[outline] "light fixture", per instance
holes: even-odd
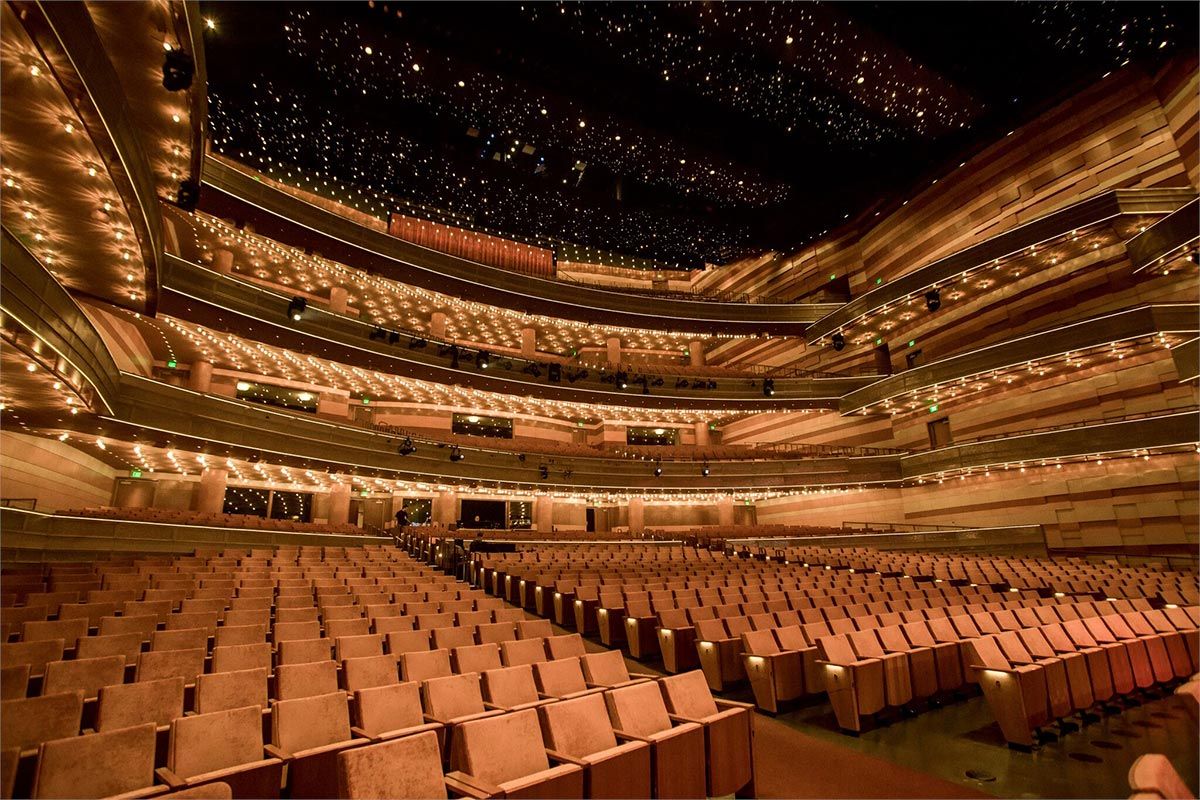
[[[845,336],[840,332],[836,332],[831,337],[831,342],[835,351],[840,351],[844,349],[845,345]]]
[[[925,299],[928,310],[932,312],[938,310],[941,304],[940,291],[936,287],[925,294]]]
[[[307,307],[307,302],[305,298],[297,296],[291,299],[288,308],[288,314],[293,321],[300,321]]]
[[[763,395],[769,397],[773,396],[775,392],[774,385],[774,380],[771,378],[764,378],[762,388]]]

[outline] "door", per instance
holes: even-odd
[[[929,422],[927,425],[930,444],[931,449],[935,449],[948,446],[952,443],[950,428],[948,417]]]
[[[595,532],[596,528],[596,509],[592,507],[588,507],[586,510],[586,532]]]

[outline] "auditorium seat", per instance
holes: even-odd
[[[588,687],[616,688],[634,683],[654,679],[651,675],[629,673],[622,655],[620,651],[610,650],[604,652],[587,654],[578,659]]]
[[[404,653],[400,657],[399,663],[400,673],[405,681],[418,682],[434,678],[445,677],[453,674],[449,650],[431,650],[429,651]]]
[[[1014,665],[1005,656],[993,637],[979,637],[970,643],[972,655],[971,668],[978,674],[979,685],[1009,745],[1030,748],[1036,744],[1036,731],[1051,721],[1048,703],[1048,692],[1045,668],[1037,665]]]
[[[45,672],[46,665],[51,662],[62,660],[65,652],[64,639],[52,639],[37,641],[0,644],[0,662],[4,667],[27,665],[30,669],[30,680],[40,680]]]
[[[689,617],[687,608],[662,609],[658,614],[658,626],[656,630],[659,647],[665,671],[672,674],[692,669],[699,665],[695,642],[695,628],[693,622]]]
[[[705,738],[705,760],[707,771],[707,796],[712,797],[736,794],[740,797],[755,797],[754,726],[753,705],[713,698],[701,671],[697,670],[664,678],[658,683],[672,721],[697,723],[703,727]]]
[[[139,654],[135,671],[135,681],[149,681],[172,677],[182,677],[186,686],[194,685],[197,675],[204,673],[206,652],[203,648],[185,650],[172,650],[143,652]]]
[[[136,798],[160,794],[164,787],[155,785],[155,755],[156,739],[155,726],[149,723],[115,730],[47,741],[40,746],[31,797],[37,800],[71,797],[115,797]]]
[[[671,721],[660,687],[656,683],[646,682],[611,690],[604,694],[611,721],[619,736],[646,742],[650,746],[651,760],[652,796],[658,798],[706,798],[707,774],[705,763],[706,750],[704,729],[700,723]]]
[[[464,723],[473,720],[503,714],[501,710],[488,708],[483,699],[480,676],[474,672],[468,674],[431,678],[420,685],[422,703],[426,720],[441,725],[446,732],[447,758],[453,747],[457,730]]]
[[[556,699],[567,699],[591,692],[603,691],[603,688],[591,688],[587,684],[579,659],[561,659],[559,660],[536,663],[532,665],[538,690],[544,696]]]
[[[457,647],[451,652],[454,671],[460,674],[469,673],[483,673],[488,670],[498,669],[502,666],[500,646],[496,644],[482,644]]]
[[[845,635],[821,636],[816,643],[822,657],[817,663],[823,668],[825,686],[839,725],[844,730],[858,732],[863,729],[863,720],[880,712],[888,705],[888,699],[883,661],[875,658],[860,658],[854,651]]]
[[[775,632],[771,630],[748,631],[741,634],[745,667],[758,708],[773,713],[779,712],[779,704],[802,697],[805,693],[805,682],[801,652],[783,650],[776,639]]]
[[[30,664],[18,664],[10,666],[6,665],[0,668],[0,700],[8,700],[25,698],[28,693],[30,673]]]
[[[455,774],[443,775],[442,760],[437,736],[432,732],[423,732],[338,752],[336,760],[336,776],[337,790],[333,797],[369,800],[443,800],[448,797],[447,786],[455,791],[457,797],[486,797],[485,793],[459,780]]]
[[[532,664],[548,660],[546,652],[545,639],[539,638],[522,638],[515,640],[500,643],[503,665],[508,666],[516,666],[524,664]]]
[[[42,742],[76,736],[80,733],[84,698],[81,689],[57,694],[43,695],[38,697],[0,701],[0,739],[5,749],[18,748],[23,758],[32,757]]]
[[[298,699],[311,696],[327,694],[338,690],[338,674],[337,665],[331,660],[294,664],[282,664],[275,669],[275,699],[280,700]]]
[[[651,753],[647,742],[629,739],[619,742],[606,709],[604,698],[597,693],[544,705],[538,709],[545,744],[557,760],[579,766],[584,771],[584,795],[590,798],[649,798],[651,791]]]
[[[195,711],[200,714],[221,711],[253,705],[264,711],[268,711],[268,670],[264,668],[251,669],[225,672],[217,672],[198,676],[194,701]]]
[[[545,648],[550,660],[573,657],[579,657],[587,654],[581,634],[574,633],[557,636],[552,636],[545,639]]]
[[[378,741],[405,736],[425,731],[434,731],[441,740],[444,736],[444,725],[428,721],[425,717],[418,686],[414,683],[399,683],[386,686],[375,687],[359,690],[354,693],[353,714],[355,724],[351,731],[358,737]]]
[[[272,744],[267,750],[285,763],[288,795],[292,798],[330,798],[336,794],[336,755],[344,750],[362,744],[369,740],[352,738],[347,695],[339,691],[299,699],[278,701],[273,707]]]
[[[76,650],[76,659],[84,659],[118,655],[122,657],[124,664],[128,667],[132,667],[136,664],[137,656],[141,651],[142,639],[140,634],[131,632],[123,634],[95,635],[79,640]]]
[[[512,711],[535,707],[554,700],[542,696],[538,691],[532,665],[522,665],[513,667],[491,669],[481,672],[481,688],[486,704],[491,708],[495,708],[505,711]]]
[[[341,673],[344,690],[349,693],[362,689],[399,683],[396,659],[389,654],[348,659],[341,664]]]
[[[491,796],[502,795],[511,798],[583,798],[583,772],[577,765],[560,763],[552,767],[543,742],[537,710],[529,709],[465,722],[458,729],[451,751],[450,768],[463,775],[454,776]]]
[[[1130,799],[1147,800],[1158,798],[1165,800],[1195,800],[1195,796],[1191,793],[1186,784],[1169,760],[1162,754],[1149,753],[1139,756],[1130,767],[1128,774],[1129,787],[1133,793]]]
[[[495,622],[487,624],[477,625],[477,639],[480,644],[494,643],[498,644],[516,639],[515,623],[511,622]]]
[[[167,767],[158,769],[159,778],[175,791],[218,781],[229,784],[233,798],[276,798],[280,795],[283,761],[268,754],[264,747],[260,710],[253,706],[205,714],[179,717],[171,722]]]

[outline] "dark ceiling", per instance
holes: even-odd
[[[1132,60],[1147,70],[1181,50],[1196,49],[1196,3],[716,3],[712,2],[612,3],[207,3],[202,10],[214,23],[207,36],[211,122],[216,151],[384,217],[389,209],[544,243],[566,242],[687,267],[798,245],[977,148],[1071,92]]]

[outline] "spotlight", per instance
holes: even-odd
[[[655,477],[659,477],[661,476],[663,471],[661,467],[662,466],[656,466],[653,473]]]
[[[189,178],[181,181],[176,193],[176,205],[185,211],[189,212],[194,211],[198,204],[200,189],[199,185],[196,181]]]
[[[548,467],[544,465],[539,465],[539,478],[542,480],[546,480],[548,477]]]
[[[845,338],[843,334],[839,332],[832,334],[831,340],[834,351],[840,351],[844,349],[845,345]]]
[[[485,351],[479,351],[476,357],[476,364],[478,368],[484,370],[488,369],[490,362],[489,354]]]
[[[562,370],[560,365],[556,363],[548,365],[547,372],[547,377],[550,382],[557,383],[561,381]]]
[[[932,312],[938,310],[941,304],[940,295],[940,291],[935,288],[925,294],[925,299],[928,310]]]
[[[771,378],[766,378],[763,380],[762,391],[763,395],[767,397],[773,396],[775,392],[774,385],[774,380]]]
[[[704,477],[708,477],[710,473],[709,467],[706,463],[701,470],[701,475]]]
[[[404,456],[410,455],[416,451],[416,449],[411,437],[406,437],[402,444],[398,448],[399,455]]]
[[[400,338],[400,334],[395,331],[390,331],[388,334],[388,341],[389,345],[395,345],[399,342]]]
[[[623,371],[618,371],[615,376],[615,381],[618,387],[623,390],[628,387],[628,375]]]
[[[676,380],[675,389],[683,388],[687,388],[689,384],[688,380],[684,378],[680,378]]]
[[[375,327],[369,335],[369,339],[375,341],[381,341],[387,338],[387,332],[380,327]]]
[[[520,463],[524,463],[526,459],[526,454],[524,453],[519,453],[517,457],[517,458]]]
[[[531,362],[525,366],[522,372],[530,375],[535,378],[540,378],[542,372],[539,366],[535,363]]]
[[[452,462],[457,462],[462,461],[464,457],[460,450],[458,446],[452,446],[449,456],[449,460]]]
[[[705,389],[706,388],[710,390],[713,390],[717,388],[717,382],[712,379],[708,379]]]
[[[409,349],[423,349],[427,346],[427,342],[425,339],[418,337],[411,337],[408,345]]]
[[[293,321],[297,321],[301,320],[307,307],[307,302],[305,298],[297,296],[292,298],[288,307],[288,315]]]
[[[191,86],[194,74],[194,62],[190,54],[183,50],[174,48],[165,52],[162,68],[162,84],[165,89],[172,92],[186,90]]]

